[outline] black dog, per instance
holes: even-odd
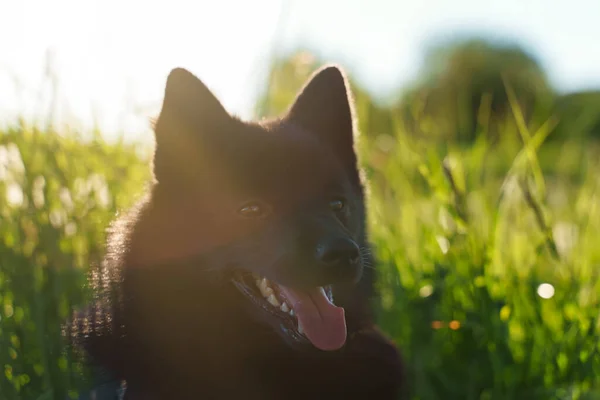
[[[74,325],[90,360],[128,383],[125,399],[395,399],[400,395],[402,368],[397,349],[376,330],[370,304],[373,293],[374,274],[365,225],[364,189],[355,151],[352,102],[345,77],[338,67],[329,66],[315,73],[284,117],[259,123],[246,123],[229,115],[205,85],[185,69],[173,69],[167,80],[163,107],[155,125],[154,181],[147,197],[127,215],[113,224],[106,261],[92,276],[98,293],[95,304]]]

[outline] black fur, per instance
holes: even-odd
[[[73,323],[75,338],[83,345],[91,362],[107,369],[127,383],[126,399],[311,399],[315,398],[394,399],[400,395],[402,370],[398,350],[376,329],[370,304],[374,291],[374,269],[366,233],[364,189],[355,153],[352,103],[345,78],[338,67],[330,66],[317,71],[284,117],[259,123],[247,123],[230,116],[202,82],[184,69],[173,69],[167,80],[163,107],[155,126],[156,144],[154,163],[155,178],[146,197],[130,212],[113,223],[104,264],[91,275],[97,294],[95,303]],[[254,304],[232,284],[233,274],[239,270],[255,272],[287,286],[304,287],[332,284],[335,303],[345,308],[348,336],[345,346],[337,351],[320,351],[309,344],[288,340],[276,321]],[[341,239],[360,247],[360,261],[351,265],[325,265],[315,256],[316,250]],[[260,206],[263,214],[248,219],[238,212],[247,204]],[[346,206],[336,213],[328,207],[332,199],[342,199]]]

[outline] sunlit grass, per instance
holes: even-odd
[[[360,153],[370,181],[370,218],[371,236],[379,262],[381,299],[378,303],[380,325],[400,345],[408,366],[411,390],[415,399],[504,399],[599,398],[591,393],[600,385],[600,362],[598,340],[600,249],[597,244],[600,233],[600,163],[593,142],[544,143],[555,123],[549,120],[531,133],[515,108],[512,123],[505,123],[505,140],[490,144],[483,134],[473,145],[446,144],[438,147],[408,132],[401,121],[393,118],[393,128],[376,134],[361,142]],[[72,307],[85,301],[84,274],[90,264],[101,259],[107,223],[139,195],[149,175],[148,157],[142,157],[133,145],[105,143],[101,138],[85,143],[75,137],[18,126],[0,134],[0,281],[0,400],[74,397],[82,382],[80,368],[63,348],[60,325]],[[369,122],[369,107],[359,102],[359,120]],[[426,122],[435,131],[435,120]]]
[[[419,399],[576,398],[598,398],[600,359],[598,344],[598,304],[600,264],[600,250],[596,245],[600,231],[600,216],[598,209],[600,183],[598,153],[590,143],[556,149],[542,144],[552,128],[546,123],[534,134],[530,133],[515,106],[516,127],[524,144],[520,150],[506,140],[491,146],[483,136],[471,146],[450,146],[446,153],[438,152],[399,128],[384,140],[375,140],[365,152],[373,183],[371,201],[371,231],[383,273],[381,281],[381,324],[402,347],[409,366],[413,394]],[[577,152],[581,167],[562,175],[560,168],[549,170],[560,158],[541,164],[538,152],[548,150],[563,158],[566,152]],[[503,175],[488,167],[495,164],[505,166]],[[581,186],[571,181],[572,173],[577,173]],[[504,137],[517,137],[513,131],[504,131]]]
[[[73,307],[84,300],[85,271],[91,263],[100,260],[104,245],[105,229],[117,210],[128,206],[142,187],[150,169],[140,161],[133,146],[117,144],[111,145],[98,141],[84,143],[73,137],[65,137],[52,132],[41,132],[25,126],[20,126],[0,134],[0,203],[0,399],[64,398],[69,392],[73,394],[81,382],[80,368],[65,350],[61,336],[61,326]]]

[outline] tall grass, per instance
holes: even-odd
[[[513,121],[505,124],[504,140],[490,144],[483,134],[473,145],[434,145],[409,133],[400,120],[393,119],[393,128],[363,140],[359,151],[370,182],[370,229],[379,264],[381,301],[377,303],[380,324],[402,349],[408,368],[412,399],[600,399],[600,363],[598,337],[600,250],[597,244],[600,233],[600,163],[592,143],[568,142],[552,146],[543,143],[555,123],[550,121],[531,133],[515,108]],[[85,142],[68,133],[40,132],[23,124],[0,133],[0,400],[75,397],[84,381],[81,367],[70,357],[61,338],[61,323],[72,308],[86,301],[85,270],[101,258],[107,223],[139,195],[149,175],[148,158],[132,145],[106,143],[100,138]],[[369,108],[359,105],[359,115],[366,120]]]
[[[597,148],[591,143],[562,143],[562,147],[542,146],[554,123],[550,120],[534,133],[528,131],[518,109],[513,107],[516,124],[507,124],[502,136],[506,138],[521,137],[522,148],[515,147],[516,141],[508,139],[492,145],[481,135],[477,142],[467,147],[449,146],[444,153],[415,138],[399,124],[393,134],[380,136],[363,150],[364,159],[371,176],[371,237],[379,255],[381,278],[381,323],[401,347],[408,363],[413,396],[419,399],[600,399],[600,356],[598,344],[600,249],[597,245],[600,232],[600,165]],[[547,169],[540,161],[539,152],[546,153]]]
[[[0,237],[0,399],[65,399],[69,393],[74,398],[85,377],[76,362],[65,348],[61,333],[62,325],[73,307],[81,304],[86,299],[85,272],[90,264],[101,259],[105,236],[105,228],[118,210],[128,206],[143,186],[149,170],[131,145],[105,143],[100,140],[84,142],[71,133],[61,135],[51,131],[44,132],[22,125],[0,133]]]

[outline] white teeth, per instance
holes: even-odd
[[[269,287],[269,281],[267,281],[267,278],[262,278],[258,283],[258,287],[262,290],[263,290]]]
[[[272,288],[270,287],[266,278],[262,278],[262,280],[256,280],[256,283],[261,293],[264,297],[268,297],[274,293]]]
[[[318,289],[322,292],[329,301],[333,303],[333,297],[331,293],[326,291],[323,287],[319,287]]]
[[[304,333],[303,328],[300,321],[298,321],[298,331],[301,335],[302,334]]]
[[[293,309],[284,301],[280,302],[276,296],[274,290],[269,285],[269,281],[265,277],[261,278],[256,278],[255,283],[264,298],[272,305],[279,308],[283,312],[288,313],[290,316],[295,317],[295,313]]]
[[[259,287],[261,289],[267,289],[269,287],[268,282],[266,278],[262,278],[262,280],[260,280]]]
[[[268,296],[267,301],[274,306],[279,307],[280,305],[280,304],[274,295],[275,294],[272,294]]]

